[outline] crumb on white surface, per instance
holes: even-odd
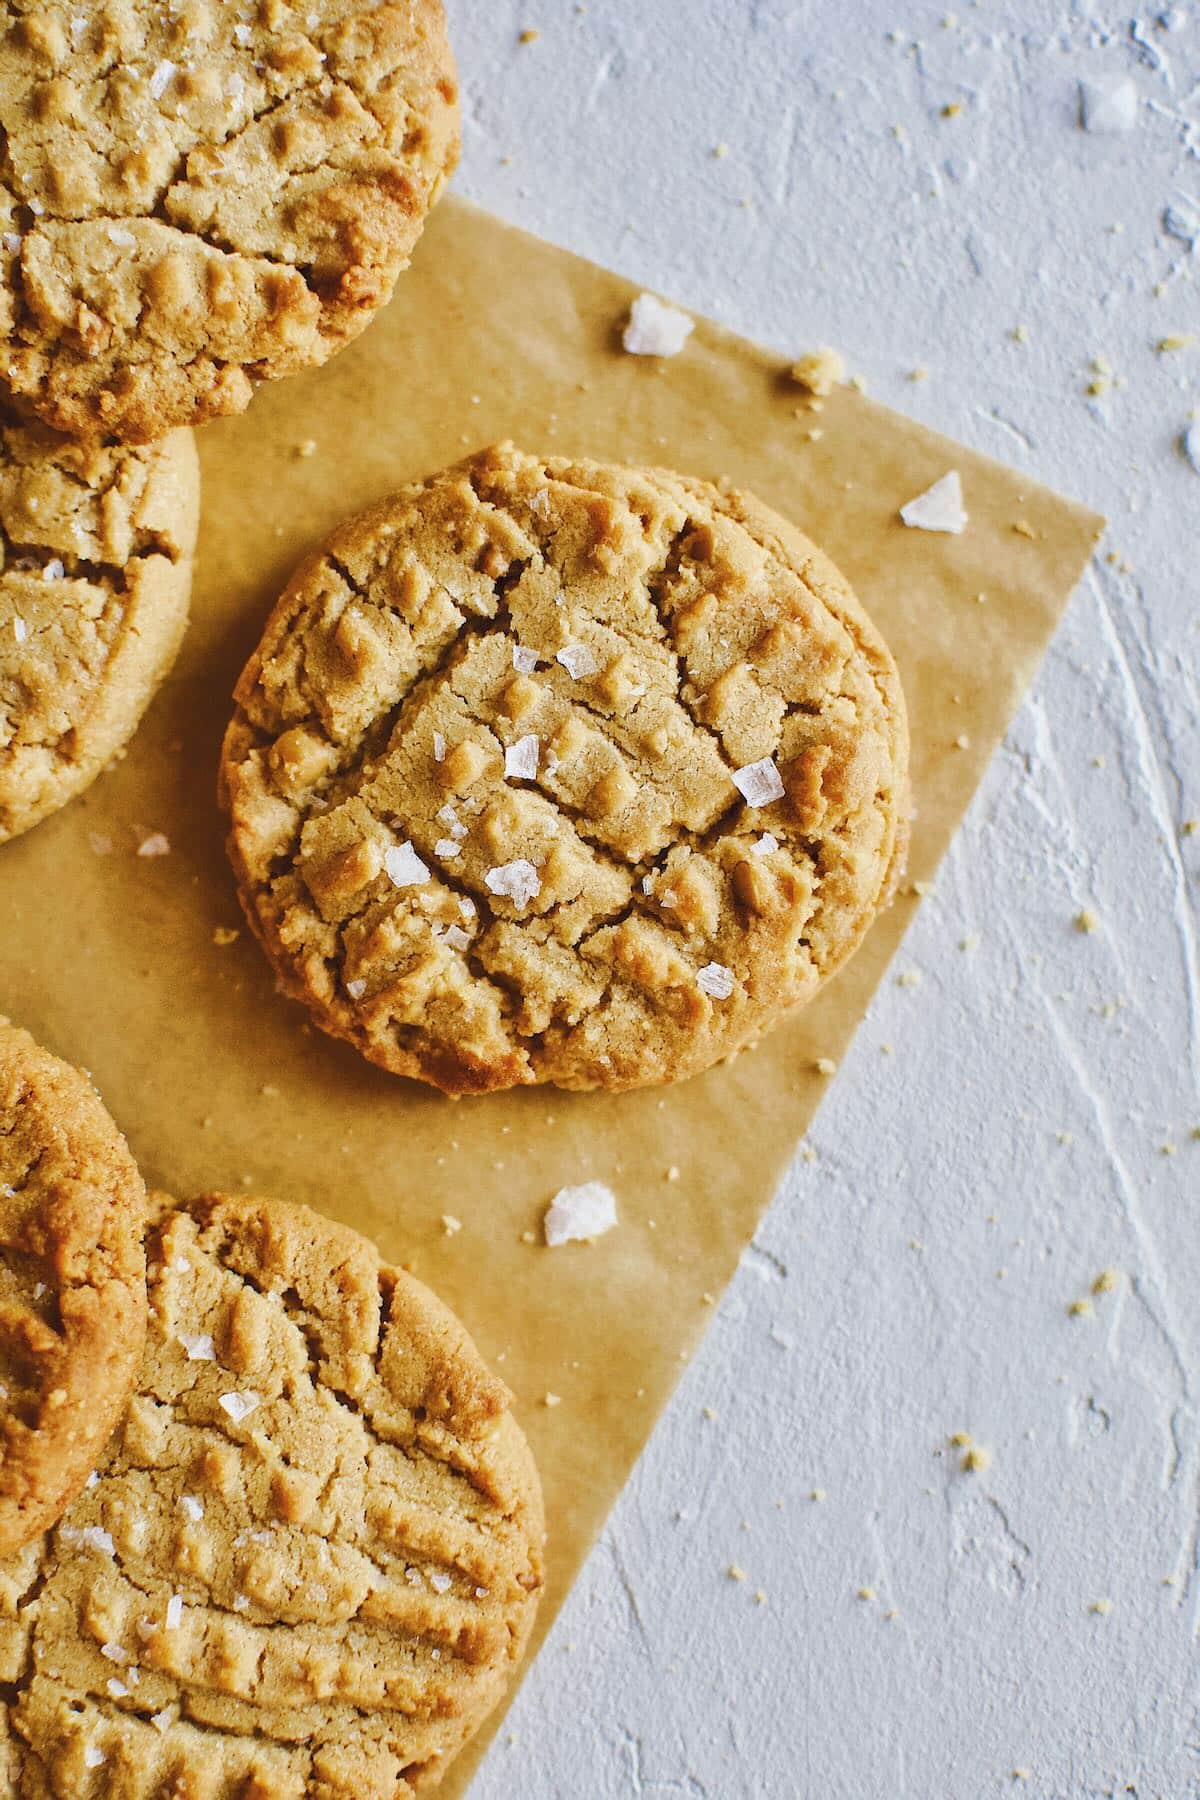
[[[565,1186],[556,1193],[544,1217],[543,1229],[546,1246],[553,1248],[574,1241],[590,1242],[614,1228],[618,1221],[615,1195],[609,1187],[599,1181],[589,1181],[581,1184]]]
[[[694,321],[687,313],[665,303],[652,294],[643,292],[633,303],[622,340],[625,351],[634,355],[661,357],[671,357],[681,352],[694,328]]]
[[[931,532],[959,535],[965,530],[969,517],[965,509],[960,475],[957,470],[951,470],[936,481],[926,490],[900,507],[900,516],[905,526]]]

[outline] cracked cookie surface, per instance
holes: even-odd
[[[187,621],[199,503],[199,473],[192,433],[184,429],[141,449],[81,445],[0,409],[0,842],[28,828],[83,790],[128,740],[178,651]]]
[[[363,328],[387,300],[458,153],[458,101],[441,0],[244,0],[184,0],[176,7],[135,0],[79,6],[72,0],[12,0],[0,46],[0,121],[6,138],[0,178],[0,377],[22,404],[71,435],[148,442],[171,427],[245,409],[256,383],[322,363]]]
[[[222,756],[221,795],[231,818],[230,852],[246,913],[288,992],[307,1003],[318,1023],[384,1066],[458,1094],[537,1082],[617,1090],[700,1071],[774,1022],[844,962],[891,891],[903,859],[908,818],[907,729],[898,675],[885,645],[828,558],[754,498],[671,473],[534,457],[502,445],[405,489],[344,527],[296,572],[240,681]]]
[[[537,1475],[502,1384],[489,1374],[459,1322],[419,1283],[386,1265],[362,1236],[304,1208],[253,1198],[205,1197],[177,1208],[160,1196],[148,1240],[150,1325],[138,1391],[94,1485],[86,1488],[53,1533],[0,1566],[0,1661],[7,1690],[9,1789],[19,1800],[242,1796],[249,1800],[380,1800],[433,1786],[500,1697],[523,1650],[540,1595],[543,1522]]]
[[[123,1138],[85,1075],[40,1048],[27,1033],[0,1019],[0,1554],[7,1555],[43,1532],[82,1487],[117,1424],[136,1380],[145,1326],[146,1303],[142,1241],[146,1191]]]

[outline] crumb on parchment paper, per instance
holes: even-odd
[[[792,366],[790,371],[792,380],[811,396],[822,399],[831,394],[846,378],[845,360],[838,351],[828,346],[822,346],[798,359]]]

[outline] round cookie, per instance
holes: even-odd
[[[180,0],[108,0],[90,8],[68,0],[15,0],[0,45],[0,117],[7,149],[0,185],[0,368],[13,394],[50,424],[74,435],[148,442],[171,427],[244,410],[256,384],[321,363],[359,332],[389,297],[458,154],[458,100],[442,0]]]
[[[191,431],[179,431],[142,449],[80,445],[0,409],[0,842],[25,830],[83,790],[130,738],[156,689],[172,665],[186,627],[199,505],[199,470]]]
[[[410,487],[344,527],[293,576],[240,680],[222,755],[221,794],[231,819],[230,852],[244,907],[287,991],[307,1003],[317,1022],[384,1066],[458,1094],[537,1082],[616,1089],[670,1080],[706,1068],[810,996],[854,949],[897,878],[908,829],[907,733],[901,688],[890,654],[837,571],[810,542],[751,497],[670,473],[535,458],[503,445]]]
[[[537,1473],[508,1401],[456,1319],[419,1283],[382,1263],[373,1244],[307,1209],[259,1199],[212,1196],[162,1211],[149,1233],[151,1320],[139,1390],[95,1484],[83,1492],[53,1534],[0,1567],[0,1667],[9,1689],[10,1791],[21,1800],[230,1795],[265,1800],[380,1800],[433,1786],[500,1697],[525,1646],[541,1589],[542,1513]]]
[[[7,1556],[48,1528],[83,1486],[125,1409],[136,1380],[145,1330],[144,1187],[123,1138],[85,1076],[37,1046],[27,1033],[0,1019],[0,1555]]]

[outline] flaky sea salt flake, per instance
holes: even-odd
[[[250,1389],[245,1391],[234,1391],[220,1396],[218,1403],[235,1424],[240,1424],[261,1405],[261,1397]]]
[[[900,517],[906,526],[927,531],[958,535],[963,532],[968,522],[968,515],[964,508],[961,480],[958,471],[952,470],[938,480],[927,490],[900,508]]]
[[[150,95],[156,100],[161,99],[177,72],[177,65],[168,59],[163,59],[156,66],[150,78],[149,85]]]
[[[563,1187],[555,1195],[544,1217],[543,1228],[546,1245],[552,1248],[574,1241],[590,1241],[612,1229],[618,1222],[615,1195],[607,1186],[597,1181],[589,1181],[581,1184]]]
[[[622,340],[625,351],[635,355],[662,357],[673,356],[681,352],[694,328],[694,321],[684,312],[663,302],[652,294],[643,293],[633,302]]]
[[[216,1361],[214,1340],[210,1334],[201,1334],[179,1333],[176,1340],[184,1350],[189,1361]]]
[[[446,753],[446,740],[444,734],[436,730],[433,734],[433,754],[435,762],[440,763],[444,761]]]
[[[401,845],[389,847],[384,856],[384,864],[386,872],[395,887],[401,888],[423,884],[430,879],[430,871],[417,854],[410,840]]]
[[[1113,135],[1128,133],[1136,127],[1138,115],[1138,93],[1135,83],[1127,77],[1109,77],[1095,81],[1081,81],[1080,86],[1080,118],[1084,129],[1092,134]]]
[[[179,1503],[180,1508],[190,1522],[197,1523],[204,1517],[204,1503],[195,1495],[181,1495]]]
[[[439,858],[445,860],[455,859],[462,854],[462,844],[453,838],[443,838],[436,841],[434,848],[434,854]]]
[[[165,1618],[166,1628],[171,1631],[178,1630],[182,1624],[183,1616],[183,1600],[179,1594],[172,1594],[168,1599]]]
[[[47,583],[64,579],[65,575],[65,566],[61,558],[51,558],[42,568],[42,579]]]
[[[464,951],[469,947],[472,940],[469,934],[460,926],[452,923],[446,930],[443,941],[452,948],[459,951]]]
[[[108,1679],[106,1685],[108,1694],[114,1699],[127,1698],[130,1690],[125,1683],[114,1677]]]
[[[452,1578],[449,1574],[442,1571],[436,1571],[430,1575],[430,1583],[434,1590],[439,1594],[447,1592],[452,1585]]]
[[[526,907],[541,891],[541,878],[536,868],[528,859],[518,858],[506,864],[493,867],[486,872],[485,881],[490,892],[510,899],[519,907]]]
[[[564,667],[573,680],[578,680],[596,673],[599,665],[592,651],[587,645],[579,643],[570,643],[558,652],[556,658],[557,662]]]
[[[26,622],[20,615],[14,615],[12,623],[14,639],[18,643],[24,643],[28,636],[28,627]]]
[[[98,1745],[89,1744],[84,1747],[83,1758],[85,1766],[91,1770],[105,1765],[107,1758],[106,1754]]]
[[[698,971],[697,978],[698,985],[705,994],[714,999],[723,1000],[728,999],[733,991],[734,981],[733,972],[727,967],[712,960]]]
[[[539,659],[536,651],[520,644],[514,644],[512,651],[512,662],[514,670],[520,673],[530,674],[536,671]]]
[[[152,859],[167,855],[170,851],[170,841],[163,832],[150,833],[139,842],[136,853],[139,858]]]
[[[771,832],[765,832],[751,846],[751,853],[757,857],[764,857],[775,853],[779,848],[779,841]]]
[[[533,780],[537,775],[540,756],[540,742],[536,735],[530,734],[519,739],[505,750],[505,774],[507,778]]]
[[[136,241],[134,233],[123,227],[111,225],[107,229],[106,234],[110,242],[119,247],[129,249],[135,247]]]
[[[151,1722],[162,1735],[169,1729],[173,1719],[173,1714],[169,1708],[165,1708],[159,1712],[151,1715]]]
[[[773,759],[766,757],[733,771],[732,779],[748,804],[753,807],[762,807],[781,799],[785,792],[784,785]]]
[[[365,993],[367,984],[365,979],[354,979],[346,982],[346,990],[350,997],[356,1000],[361,999]]]

